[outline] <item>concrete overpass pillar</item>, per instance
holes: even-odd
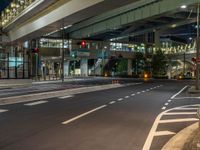
[[[68,77],[69,75],[69,69],[70,61],[65,61],[64,64],[64,77]]]
[[[172,78],[172,72],[171,74],[172,70],[172,66],[170,61],[170,65],[169,63],[167,74],[169,80],[170,79]]]
[[[88,76],[88,59],[81,59],[81,65],[80,63],[81,72],[81,76]]]
[[[160,48],[161,47],[160,38],[161,31],[156,30],[154,33],[154,40],[155,46],[156,48]]]
[[[128,70],[127,68],[128,72],[128,76],[132,76],[132,67],[133,63],[132,65],[132,59],[128,59]]]

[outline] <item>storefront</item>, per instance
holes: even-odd
[[[10,49],[9,50],[3,49],[0,50],[0,79],[26,79],[30,78],[29,71],[29,66],[30,62],[29,61],[29,57],[26,49],[21,49],[17,47],[10,47]]]

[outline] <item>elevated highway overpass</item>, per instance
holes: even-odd
[[[101,39],[106,37],[107,39],[117,37],[121,37],[129,35],[136,35],[169,27],[169,28],[176,24],[176,26],[195,22],[196,11],[194,10],[191,12],[186,9],[181,11],[180,6],[185,5],[189,7],[195,7],[196,3],[200,2],[200,0],[161,0],[118,0],[118,4],[113,0],[61,0],[57,1],[53,0],[35,0],[33,3],[11,21],[7,24],[3,26],[3,31],[7,32],[11,41],[16,41],[18,40],[23,41],[30,39],[38,38],[46,34],[61,31],[59,30],[65,27],[67,33],[69,33],[70,38],[76,38],[80,39],[82,38]]]

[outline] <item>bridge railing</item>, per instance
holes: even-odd
[[[3,27],[7,25],[11,22],[17,17],[28,7],[34,2],[38,0],[13,0],[8,7],[1,12],[1,15],[0,26]]]

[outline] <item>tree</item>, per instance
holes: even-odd
[[[143,53],[141,52],[136,52],[135,55],[135,60],[134,58],[133,63],[135,75],[137,75],[141,74],[144,70],[145,62],[145,58]]]
[[[126,59],[120,59],[118,63],[117,62],[116,70],[118,74],[123,76],[127,75],[127,70],[128,60]]]
[[[157,50],[155,55],[153,55],[152,62],[152,67],[153,71],[152,69],[153,76],[161,76],[166,75],[166,69],[167,63],[166,58],[163,52],[161,51],[163,50],[158,49],[160,50]]]

